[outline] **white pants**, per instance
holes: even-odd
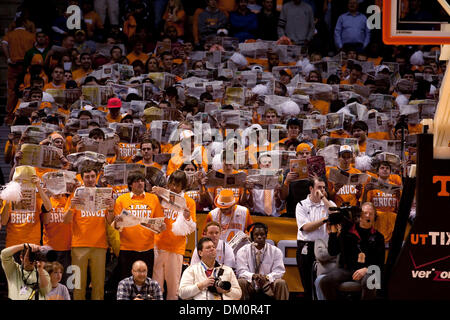
[[[152,279],[158,282],[162,290],[164,290],[164,281],[166,281],[167,289],[167,295],[166,300],[178,300],[178,292],[181,275],[182,266],[183,260],[183,256],[179,254],[155,248],[154,251],[155,255],[154,260],[153,276]]]
[[[103,24],[105,23],[106,15],[106,9],[108,9],[108,13],[109,21],[111,25],[119,25],[119,0],[95,0],[94,3],[94,7],[96,12],[97,12],[101,19]]]

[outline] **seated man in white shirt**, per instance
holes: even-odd
[[[210,238],[205,237],[199,240],[197,247],[201,262],[189,266],[183,273],[180,282],[179,293],[179,297],[184,300],[188,299],[201,300],[239,300],[241,296],[242,292],[233,270],[227,266],[218,264],[216,260],[216,248],[213,242]]]
[[[235,259],[234,252],[231,246],[226,242],[220,239],[221,231],[222,233],[221,226],[218,222],[214,221],[210,221],[204,228],[202,236],[210,238],[213,242],[216,248],[216,261],[221,265],[225,265],[231,268],[235,269]],[[197,248],[195,248],[194,252],[193,252],[190,265],[193,265],[200,262],[200,258],[197,251]]]
[[[273,298],[276,300],[289,300],[289,292],[287,284],[282,278],[285,272],[285,267],[283,261],[283,254],[280,249],[266,242],[268,232],[268,228],[265,224],[257,222],[253,224],[250,235],[252,243],[244,246],[237,252],[236,261],[238,280],[242,290],[242,300],[247,300],[258,297],[269,298]]]

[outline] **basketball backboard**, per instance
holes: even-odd
[[[383,42],[387,44],[399,45],[401,44],[434,45],[450,44],[450,9],[449,0],[383,0]]]

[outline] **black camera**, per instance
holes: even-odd
[[[209,292],[218,293],[216,288],[220,288],[226,291],[231,289],[231,283],[228,281],[223,281],[219,278],[223,275],[224,269],[222,268],[220,268],[217,275],[214,279],[215,280],[213,286],[208,287]]]
[[[153,296],[150,294],[139,294],[135,297],[143,300],[154,300]]]
[[[33,253],[31,246],[27,243],[24,247],[25,253],[24,251],[24,255],[28,250],[29,252],[28,256],[30,263],[36,262],[34,261],[52,262],[56,261],[57,256],[56,251],[52,250],[49,250],[45,248],[40,247],[42,248],[38,251]]]
[[[330,225],[334,225],[341,224],[345,226],[345,224],[353,224],[357,222],[361,214],[361,208],[356,206],[350,206],[348,202],[344,202],[341,207],[329,207],[330,214],[327,220],[330,224]]]

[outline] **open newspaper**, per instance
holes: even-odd
[[[369,104],[371,109],[374,109],[381,112],[386,112],[392,109],[394,105],[394,99],[392,95],[375,94],[371,94],[369,97]]]
[[[128,175],[134,172],[139,172],[145,175],[145,166],[140,164],[127,163],[125,164],[109,164],[104,167],[104,176],[108,184],[112,186],[119,186],[128,184]]]
[[[139,225],[148,229],[157,234],[161,233],[165,228],[164,217],[154,218],[147,218],[134,216],[131,212],[124,209],[118,217],[116,221],[116,226],[119,228],[127,227],[131,227]]]
[[[177,211],[183,211],[187,208],[186,199],[181,195],[173,192],[167,189],[161,187],[155,189],[157,190],[153,192],[161,199],[161,207],[171,209]]]
[[[383,192],[391,194],[400,190],[402,190],[402,186],[401,185],[397,185],[386,182],[378,178],[372,177],[371,176],[368,186],[371,185],[372,189],[379,190]]]
[[[245,90],[247,90],[243,87],[229,87],[225,89],[224,104],[227,105],[236,105],[240,106],[244,105],[245,101]]]
[[[326,115],[327,119],[326,120],[326,127],[327,131],[335,131],[340,130],[344,128],[344,114],[342,113],[330,113]]]
[[[333,89],[331,85],[319,83],[307,83],[299,82],[296,89],[294,89],[293,94],[305,95],[309,96],[311,100],[316,100],[331,101],[332,97]]]
[[[371,155],[373,155],[376,151],[380,151],[387,152],[401,156],[401,141],[399,140],[383,140],[367,138],[366,150],[366,154],[370,156]]]
[[[326,138],[326,146],[335,145],[348,145],[353,147],[357,145],[358,143],[358,139],[356,138]]]
[[[141,137],[144,133],[146,129],[141,125],[143,124],[131,123],[110,123],[109,127],[113,129],[119,137],[120,138],[120,142],[131,143],[137,143],[139,142]]]
[[[89,151],[85,151],[85,152],[74,153],[67,156],[67,160],[72,163],[73,167],[77,169],[78,172],[80,172],[82,167],[84,166],[91,165],[95,166],[98,170],[100,170],[106,162],[106,157],[105,155]]]
[[[205,92],[209,92],[213,97],[213,99],[220,99],[223,97],[224,91],[223,86],[223,82],[221,81],[211,81],[207,82],[201,81],[203,82],[188,83],[186,86],[188,96],[189,95],[195,97],[199,99],[201,94]]]
[[[80,203],[75,205],[75,209],[86,211],[95,212],[104,209],[108,208],[107,201],[113,198],[112,188],[106,188],[84,187],[80,187],[75,190],[74,197],[77,197],[80,201]]]
[[[345,171],[334,168],[330,168],[328,180],[331,182],[340,184],[345,185],[354,185],[365,184],[367,181],[369,177],[367,174],[363,173],[358,173],[352,174]]]
[[[43,181],[47,190],[53,195],[59,195],[63,194],[72,193],[75,189],[79,183],[76,177],[76,172],[72,171],[62,170],[56,171],[48,172],[43,175]]]
[[[15,137],[19,138],[22,137],[24,143],[34,144],[38,144],[48,136],[51,132],[51,131],[46,128],[42,126],[36,126],[30,125],[32,126],[12,126],[11,129],[11,133],[13,133]]]
[[[280,187],[283,179],[283,173],[282,169],[252,169],[248,171],[247,181],[246,181],[253,184],[253,188],[258,189],[265,189],[263,190],[274,189]]]
[[[149,166],[145,168],[145,175],[147,180],[151,185],[152,186],[156,186],[165,187],[166,185],[166,178],[164,172],[155,167]]]
[[[298,180],[307,179],[311,176],[320,176],[318,177],[324,176],[326,171],[325,166],[325,159],[321,156],[314,156],[307,159],[294,159],[290,160],[290,171],[298,173]]]
[[[216,187],[231,188],[235,188],[242,187],[246,180],[247,175],[243,171],[235,174],[225,174],[214,170],[210,170],[206,175],[207,179],[207,187]]]
[[[244,245],[252,243],[248,235],[240,230],[236,232],[236,234],[230,240],[228,243],[231,247],[232,248],[235,255],[236,255],[240,248],[242,248]]]
[[[172,132],[176,131],[177,127],[179,123],[178,121],[156,120],[152,121],[150,130],[151,136],[152,138],[157,140],[164,144],[167,144],[172,133]]]
[[[272,160],[272,167],[278,169],[288,169],[290,166],[290,160],[296,158],[296,152],[294,151],[278,150],[270,150],[272,151],[262,152],[259,156],[266,155],[266,154],[270,156]]]
[[[113,137],[106,139],[102,141],[97,141],[91,138],[87,137],[81,137],[81,142],[84,146],[84,151],[90,151],[102,154],[107,156],[110,155],[114,155],[115,151],[114,150],[115,141]]]
[[[26,165],[43,168],[62,168],[62,164],[60,160],[61,150],[55,147],[51,146],[42,145],[26,144],[21,145],[22,157],[19,161],[19,165]]]
[[[367,132],[388,132],[388,129],[389,117],[387,114],[376,111],[374,112],[370,112],[368,115],[367,123],[369,131]]]

